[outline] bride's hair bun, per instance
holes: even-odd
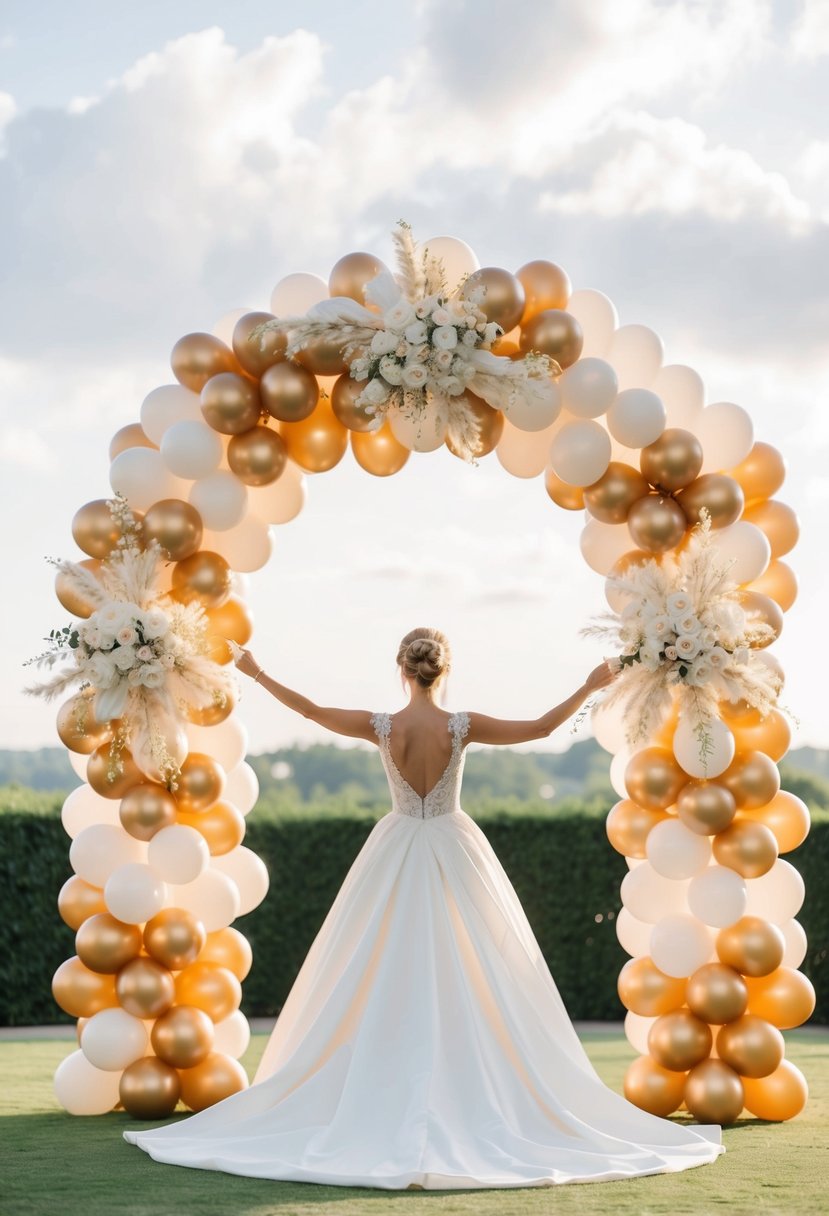
[[[406,676],[412,679],[416,679],[421,686],[427,687],[434,683],[448,671],[451,657],[448,640],[440,631],[430,628],[419,628],[413,630],[403,638],[398,649],[397,662]]]

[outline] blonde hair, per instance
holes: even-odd
[[[451,662],[451,653],[447,638],[440,630],[427,627],[421,627],[412,630],[404,636],[400,643],[396,660],[403,674],[410,679],[415,679],[421,687],[429,687],[443,677],[449,670]]]

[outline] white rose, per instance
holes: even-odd
[[[136,657],[140,660],[144,662],[152,661],[155,657],[154,653],[151,647],[147,645],[144,645],[137,649],[136,653]]]
[[[438,369],[443,370],[448,370],[452,365],[454,356],[450,350],[438,350],[432,355],[432,360]]]
[[[686,682],[695,687],[699,687],[707,683],[712,678],[713,670],[702,658],[690,668],[685,678]]]
[[[675,618],[684,615],[690,611],[692,606],[690,598],[685,592],[676,592],[667,597],[666,604],[667,610],[670,615]]]
[[[487,322],[483,331],[484,340],[487,345],[491,345],[496,339],[502,331],[501,326],[494,322]]]
[[[402,376],[403,384],[410,388],[422,388],[426,383],[428,379],[428,369],[421,364],[408,364],[403,370]]]
[[[425,323],[421,320],[417,320],[408,326],[405,331],[405,338],[412,346],[419,346],[427,341],[428,333]]]
[[[660,664],[660,654],[657,648],[644,644],[639,651],[639,657],[643,667],[652,672],[657,670]]]
[[[405,339],[401,339],[398,343],[393,353],[400,359],[406,359],[409,355],[412,349],[409,343]]]
[[[474,330],[468,330],[463,334],[462,343],[467,347],[475,347],[478,343],[478,336]]]
[[[156,688],[161,686],[165,679],[165,674],[164,669],[159,662],[145,664],[132,670],[129,674],[129,680],[133,683],[133,676],[137,676],[135,682],[140,685],[150,688]]]
[[[686,661],[694,658],[699,653],[699,643],[697,637],[693,635],[684,634],[678,636],[674,644],[677,652],[678,658]]]
[[[442,327],[450,324],[452,319],[451,313],[444,307],[440,306],[433,311],[431,318],[435,326]]]
[[[672,662],[676,660],[678,656],[676,648],[674,645],[670,644],[665,647],[664,653],[667,660]]]
[[[93,649],[97,649],[101,647],[103,639],[103,635],[102,631],[99,627],[95,626],[85,630],[81,635],[84,642]]]
[[[709,650],[705,656],[712,669],[720,671],[728,664],[730,657],[728,653],[724,648],[715,645]]]
[[[697,616],[691,612],[686,614],[674,617],[674,624],[677,633],[686,635],[697,634],[700,632],[701,624]]]
[[[135,629],[131,626],[127,625],[120,628],[115,635],[119,646],[129,646],[135,643],[137,639],[137,635]]]
[[[378,330],[374,334],[371,340],[370,349],[373,354],[380,356],[387,354],[393,351],[397,345],[400,336],[387,330]]]
[[[433,331],[431,340],[434,347],[439,350],[453,350],[457,345],[458,340],[456,329],[451,325],[440,325]]]
[[[136,660],[136,652],[132,647],[122,646],[112,653],[112,660],[114,665],[118,671],[123,672],[128,671],[134,664]]]
[[[110,656],[101,652],[96,652],[85,665],[85,669],[92,683],[99,688],[107,688],[117,680],[117,672]]]
[[[399,386],[402,382],[402,366],[392,356],[388,355],[381,359],[379,366],[380,373],[387,383],[393,386]]]
[[[150,610],[144,614],[141,623],[141,632],[145,640],[154,640],[165,636],[170,631],[170,620],[166,613],[160,609],[156,608]]]
[[[173,655],[169,653],[165,653],[160,656],[159,661],[162,667],[168,670],[173,668],[175,664],[175,660]]]
[[[648,628],[650,633],[658,639],[663,640],[672,635],[674,631],[670,619],[663,615],[659,615],[652,618],[649,623]]]
[[[384,403],[388,398],[390,390],[389,386],[381,377],[376,377],[371,380],[362,391],[360,395],[360,404],[366,404],[379,405]]]
[[[413,305],[407,300],[402,299],[384,314],[384,320],[387,328],[403,331],[406,327],[417,319]]]

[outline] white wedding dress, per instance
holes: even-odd
[[[156,1130],[124,1132],[125,1138],[161,1162],[263,1178],[389,1189],[507,1188],[604,1181],[682,1170],[713,1161],[724,1149],[719,1125],[690,1127],[647,1114],[604,1085],[587,1058],[512,884],[484,834],[458,804],[469,715],[456,712],[448,720],[453,752],[443,775],[425,797],[420,797],[398,772],[388,746],[392,720],[387,713],[372,717],[394,807],[376,823],[350,869],[303,963],[271,1034],[252,1086],[204,1111]]]

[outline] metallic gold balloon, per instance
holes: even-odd
[[[719,1059],[709,1059],[702,1062],[689,1072],[685,1085],[685,1104],[692,1115],[699,1123],[726,1125],[736,1122],[744,1105],[744,1086],[742,1080],[729,1066]]]
[[[650,747],[633,754],[625,770],[625,785],[629,798],[640,806],[653,811],[663,811],[675,803],[680,792],[687,783],[687,775],[680,767],[673,754],[665,748]]]
[[[331,404],[334,414],[348,430],[358,432],[368,432],[377,428],[377,420],[375,416],[366,412],[365,406],[356,404],[358,398],[366,386],[366,382],[353,379],[350,375],[344,374],[337,379],[331,391]]]
[[[746,1014],[722,1028],[717,1035],[716,1046],[719,1057],[743,1077],[757,1078],[767,1076],[779,1066],[784,1054],[784,1040],[779,1030],[764,1019],[751,1014]]]
[[[220,1022],[238,1008],[241,1000],[241,985],[235,974],[228,969],[212,963],[197,961],[184,969],[177,975],[175,981],[176,999],[178,1004],[194,1006],[203,1011],[215,1022]]]
[[[534,260],[522,266],[516,273],[516,278],[520,281],[525,293],[525,306],[521,322],[527,323],[544,310],[565,308],[572,293],[572,287],[568,276],[562,268],[553,263],[543,260]]]
[[[132,787],[147,779],[135,763],[129,750],[124,748],[112,754],[113,743],[104,743],[92,752],[87,763],[87,780],[96,792],[107,798],[122,799]]]
[[[689,525],[693,526],[701,521],[701,510],[706,509],[710,516],[712,528],[720,528],[728,526],[740,518],[745,502],[742,488],[736,480],[728,475],[717,473],[710,473],[700,476],[678,494],[677,500],[684,512]]]
[[[801,1112],[808,1099],[808,1086],[805,1078],[798,1068],[789,1061],[784,1059],[776,1070],[767,1077],[756,1079],[744,1079],[745,1106],[755,1117],[769,1121],[781,1121],[791,1119]]]
[[[157,450],[157,446],[147,437],[139,423],[133,423],[119,429],[111,439],[109,449],[109,460],[113,461],[121,452],[135,447],[145,447]]]
[[[484,288],[485,294],[480,306],[488,321],[497,323],[506,334],[521,322],[526,303],[525,287],[517,276],[504,269],[495,267],[486,267],[478,270],[469,276],[464,285],[461,294],[466,297],[472,289]]]
[[[780,854],[791,851],[803,843],[810,830],[810,812],[805,802],[792,793],[781,790],[769,803],[762,807],[743,811],[741,815],[751,820],[765,825],[774,834]]]
[[[72,875],[62,886],[58,896],[58,911],[63,920],[72,930],[77,930],[88,918],[107,911],[102,889],[87,883],[77,875]]]
[[[618,802],[611,808],[606,821],[606,830],[610,842],[616,851],[627,857],[642,859],[646,856],[646,839],[652,828],[667,818],[664,813],[647,809],[627,799]]]
[[[669,976],[660,971],[649,957],[629,959],[622,969],[617,980],[617,988],[620,999],[627,1009],[640,1016],[655,1017],[668,1013],[680,1007],[685,999],[686,980]]]
[[[175,564],[172,573],[172,596],[184,604],[199,601],[206,608],[215,608],[225,603],[230,595],[232,585],[230,568],[226,560],[218,554],[210,551],[201,551]]]
[[[716,941],[717,953],[720,961],[740,972],[744,976],[758,977],[770,974],[781,964],[785,947],[785,940],[779,927],[757,916],[746,916],[718,933]]]
[[[410,450],[398,441],[386,420],[378,430],[367,432],[352,431],[350,437],[352,451],[356,461],[364,470],[375,476],[383,477],[392,475],[400,470],[407,462],[411,454]]]
[[[743,488],[747,503],[769,498],[781,487],[785,478],[786,468],[784,459],[778,450],[768,443],[757,442],[741,464],[730,470],[730,475],[736,479]]]
[[[660,1117],[666,1117],[676,1110],[682,1102],[686,1078],[684,1073],[665,1069],[649,1056],[640,1056],[629,1065],[624,1078],[624,1097],[641,1109]]]
[[[61,740],[68,749],[78,754],[89,754],[110,739],[112,732],[111,723],[101,722],[95,717],[93,707],[94,693],[87,689],[74,695],[61,706],[57,716],[57,732]]]
[[[253,630],[253,617],[246,603],[236,597],[231,596],[224,604],[206,611],[207,625],[207,636],[233,640],[240,645],[245,646],[251,638]]]
[[[287,335],[285,331],[270,329],[259,338],[251,339],[251,333],[257,326],[275,318],[272,313],[255,311],[244,315],[236,322],[232,338],[233,350],[239,363],[245,372],[254,377],[261,377],[269,367],[285,358]]]
[[[128,1013],[145,1020],[159,1017],[171,1007],[176,997],[175,985],[171,971],[151,958],[141,956],[126,964],[118,974],[115,984],[118,1002]]]
[[[180,1080],[176,1070],[158,1058],[148,1056],[135,1061],[124,1070],[119,1083],[120,1102],[131,1117],[138,1119],[159,1119],[168,1117],[175,1108],[180,1096]]]
[[[348,446],[348,432],[334,413],[329,399],[323,397],[318,402],[312,413],[301,421],[280,423],[280,433],[285,441],[289,457],[307,472],[326,472],[340,462]]]
[[[230,372],[224,372],[210,378],[203,386],[200,397],[201,409],[205,421],[216,431],[226,435],[239,435],[256,426],[263,409],[257,385],[245,376]]]
[[[97,606],[87,598],[71,584],[66,574],[58,572],[55,579],[55,594],[63,608],[74,617],[86,619],[90,617]],[[84,559],[76,563],[97,577],[102,568],[101,560],[95,559]]]
[[[686,1009],[680,1009],[660,1016],[650,1028],[648,1035],[648,1047],[651,1055],[661,1066],[673,1071],[685,1072],[710,1054],[713,1039],[709,1026]]]
[[[638,548],[652,554],[659,554],[675,548],[685,536],[687,522],[683,512],[674,499],[657,493],[652,493],[638,499],[630,507],[627,522],[632,539]]]
[[[563,370],[575,363],[581,354],[584,338],[581,326],[575,317],[565,311],[558,309],[546,309],[533,315],[531,319],[522,323],[520,339],[520,348],[523,353],[534,351],[548,355]]]
[[[753,726],[758,724],[762,719],[758,710],[743,698],[735,700],[721,700],[718,709],[718,713],[722,720],[733,729],[738,726]]]
[[[151,506],[145,514],[141,526],[145,544],[157,541],[166,557],[173,561],[184,560],[197,552],[202,541],[203,525],[198,511],[189,503],[176,499],[163,499]]]
[[[750,590],[742,590],[739,594],[740,602],[748,618],[749,625],[762,624],[768,624],[774,632],[772,636],[766,638],[753,640],[750,644],[753,648],[761,649],[770,645],[779,637],[783,627],[783,615],[780,606],[768,596]]]
[[[508,357],[514,359],[523,357],[518,344],[510,339],[501,337],[496,339],[491,348],[493,354],[503,357]]]
[[[195,813],[206,811],[222,796],[226,779],[225,770],[210,756],[202,753],[190,752],[182,765],[175,794],[178,810]]]
[[[142,942],[142,933],[137,925],[122,923],[108,913],[101,913],[91,917],[82,924],[76,934],[76,952],[82,963],[92,971],[103,974],[114,974],[140,953]]]
[[[223,701],[215,700],[210,704],[202,708],[188,706],[186,712],[188,720],[196,725],[215,725],[223,721],[232,713],[236,706],[236,694],[229,688],[225,693]]]
[[[55,1000],[62,1010],[73,1017],[90,1017],[100,1011],[117,1005],[115,978],[111,975],[94,972],[84,965],[78,956],[73,956],[60,965],[54,975],[52,982],[52,992]]]
[[[252,967],[252,950],[250,944],[243,934],[231,926],[210,933],[199,956],[199,961],[213,963],[230,970],[243,982]]]
[[[203,1061],[213,1049],[214,1039],[214,1025],[208,1016],[200,1009],[191,1006],[177,1005],[170,1009],[155,1022],[151,1032],[151,1044],[158,1058],[176,1069],[185,1069],[194,1067]]]
[[[210,379],[221,374],[239,372],[239,366],[232,350],[223,342],[212,334],[197,332],[183,336],[175,345],[171,354],[171,366],[177,380],[194,392],[199,392]]]
[[[287,423],[296,423],[308,418],[316,409],[319,399],[319,385],[311,371],[292,360],[276,363],[264,373],[260,385],[262,404],[274,418]]]
[[[366,285],[386,269],[384,263],[371,253],[359,251],[345,255],[336,262],[329,277],[329,291],[331,297],[346,297],[354,300],[361,304],[366,305],[364,290]]]
[[[730,791],[735,799],[738,809],[754,809],[764,806],[776,796],[780,788],[780,775],[777,767],[773,760],[761,751],[754,750],[738,754],[728,769],[716,779]]]
[[[713,835],[726,829],[734,818],[736,811],[736,804],[733,794],[726,788],[715,781],[700,780],[690,782],[682,788],[677,799],[677,811],[680,819],[689,830],[701,835]]]
[[[770,829],[761,823],[746,819],[739,819],[715,836],[713,842],[713,853],[718,864],[728,867],[747,879],[759,877],[768,872],[777,860],[778,850],[776,839]]]
[[[148,953],[155,961],[172,971],[182,970],[196,960],[205,944],[207,937],[203,924],[191,913],[181,908],[165,908],[145,924],[143,937],[144,945]]]
[[[564,509],[574,511],[583,509],[585,505],[584,488],[570,485],[562,481],[550,467],[545,472],[545,487],[549,496],[556,505]]]
[[[72,521],[72,535],[77,545],[92,558],[104,559],[113,551],[122,535],[121,525],[113,519],[107,500],[102,499],[89,502],[77,510]]]
[[[791,728],[785,715],[777,710],[771,710],[765,718],[761,718],[756,723],[750,721],[733,727],[737,751],[757,750],[763,752],[777,763],[787,754],[791,741]]]
[[[617,524],[626,522],[631,507],[637,500],[647,494],[649,490],[648,484],[639,471],[624,463],[612,461],[602,477],[584,490],[584,504],[591,515],[605,523]]]
[[[176,801],[164,786],[157,783],[144,781],[140,784],[133,786],[122,799],[119,809],[119,815],[122,826],[130,835],[139,840],[148,841],[163,828],[175,824],[177,808]]]
[[[287,460],[287,454],[284,441],[274,428],[263,425],[259,425],[242,434],[232,436],[228,446],[227,457],[229,467],[244,484],[254,486],[268,485],[276,481],[283,471]]]
[[[732,967],[719,963],[708,963],[697,969],[687,980],[686,1002],[690,1010],[704,1022],[717,1025],[729,1023],[742,1016],[746,1009],[748,1000],[747,982],[742,975]]]
[[[816,993],[811,981],[801,971],[783,965],[767,976],[748,979],[748,1012],[765,1020],[781,1030],[792,1029],[807,1021],[814,1011],[816,1003]]]
[[[202,1063],[190,1069],[182,1070],[179,1075],[181,1084],[181,1095],[184,1102],[190,1109],[197,1112],[215,1104],[227,1097],[248,1087],[249,1082],[244,1068],[237,1061],[222,1053],[212,1052]]]
[[[178,822],[196,829],[204,836],[211,854],[215,856],[226,854],[243,842],[246,829],[246,820],[232,804],[219,801],[207,810],[196,813],[190,813],[180,810],[178,814]]]
[[[504,424],[504,416],[502,412],[491,407],[479,397],[466,390],[462,395],[474,413],[480,426],[480,437],[473,456],[478,459],[493,451],[502,435]],[[460,452],[448,437],[445,444],[453,455],[460,456]]]
[[[297,363],[315,375],[324,377],[339,376],[348,371],[350,360],[346,357],[344,341],[333,338],[318,338],[311,341],[293,356]]]
[[[698,439],[689,431],[679,428],[667,428],[657,440],[642,449],[640,455],[640,468],[647,481],[656,488],[666,492],[673,492],[690,485],[698,476],[703,460],[703,449]]]
[[[780,501],[770,500],[748,506],[743,518],[760,528],[768,538],[773,558],[779,558],[791,551],[798,542],[800,531],[798,517],[791,507]]]
[[[767,596],[776,602],[784,612],[788,611],[793,605],[796,600],[798,592],[798,583],[796,575],[789,565],[779,560],[772,560],[764,573],[747,586],[747,590],[759,593]]]

